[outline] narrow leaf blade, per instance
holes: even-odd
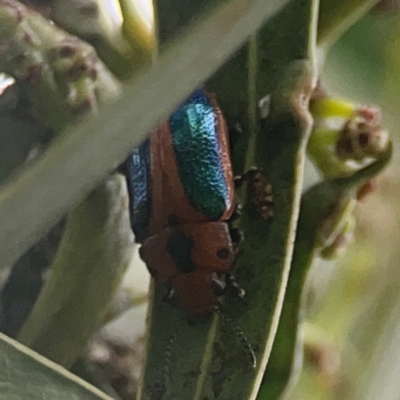
[[[25,347],[17,342],[0,333],[0,397],[5,400],[70,400],[74,398],[82,400],[111,400],[111,398],[82,380],[57,365]]]

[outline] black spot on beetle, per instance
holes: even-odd
[[[219,259],[227,259],[229,257],[230,253],[229,249],[227,248],[223,248],[219,250],[218,250],[216,254]]]
[[[176,265],[179,272],[184,274],[192,272],[197,268],[191,257],[191,253],[194,246],[194,240],[187,236],[183,233],[178,230],[167,240],[167,248],[168,252],[172,258]]]
[[[179,224],[179,220],[177,216],[174,214],[169,214],[168,219],[168,225],[173,226],[175,226]]]

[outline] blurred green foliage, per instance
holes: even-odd
[[[399,188],[397,176],[400,166],[399,160],[395,157],[392,164],[379,180],[379,191],[357,206],[357,216],[356,241],[349,248],[344,258],[334,263],[316,261],[310,277],[311,285],[307,321],[305,329],[305,367],[297,387],[287,398],[293,400],[345,400],[378,398],[382,400],[396,399],[400,384],[391,378],[386,369],[394,376],[399,373],[400,366],[390,353],[385,352],[394,337],[397,325],[393,320],[395,311],[399,306],[398,293],[400,289],[398,263],[399,252],[398,248],[400,213],[398,202]],[[332,48],[327,59],[323,79],[330,92],[336,93],[363,103],[380,104],[384,123],[388,128],[394,141],[398,143],[400,116],[397,109],[400,91],[400,52],[400,15],[371,13],[351,28]]]

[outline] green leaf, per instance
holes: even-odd
[[[322,223],[332,209],[336,204],[378,173],[388,164],[392,155],[392,145],[389,144],[387,151],[375,162],[350,176],[323,181],[307,191],[302,198],[301,209],[293,258],[284,304],[276,338],[271,356],[257,400],[276,400],[281,398],[282,393],[290,390],[297,379],[301,369],[303,348],[301,325],[303,320],[305,300],[305,284],[308,272],[314,259],[318,234]]]
[[[89,197],[78,206],[69,214],[63,238],[51,269],[51,273],[40,294],[28,319],[25,323],[18,337],[21,342],[50,359],[66,367],[72,366],[85,347],[89,338],[100,326],[104,319],[108,305],[114,296],[125,271],[132,257],[133,243],[127,208],[128,203],[125,177],[115,174],[92,192]]]
[[[328,46],[332,44],[356,22],[369,12],[380,0],[321,0],[319,21],[318,28],[318,44],[321,46]]]
[[[212,12],[216,7],[228,2],[225,0],[198,0],[194,1],[190,0],[177,1],[171,0],[154,0],[156,11],[159,42],[163,45],[181,33],[183,29],[189,26],[193,23],[200,17],[206,13]]]
[[[252,75],[258,83],[263,82],[271,69],[280,70],[280,77],[274,76],[275,82],[259,87],[255,95],[261,97],[271,92],[271,107],[270,114],[264,125],[256,127],[253,153],[256,165],[265,169],[272,183],[275,205],[273,222],[265,220],[251,209],[251,192],[247,192],[245,213],[241,224],[246,238],[243,244],[243,252],[237,262],[235,273],[239,282],[246,290],[245,300],[240,304],[229,297],[223,306],[242,328],[256,351],[258,359],[257,367],[253,370],[249,365],[244,349],[234,333],[215,317],[211,320],[189,324],[182,312],[162,303],[162,298],[165,288],[156,283],[152,309],[149,318],[149,331],[145,369],[140,394],[140,399],[255,399],[272,345],[277,326],[292,254],[302,183],[306,144],[312,125],[312,119],[308,111],[308,101],[316,81],[315,50],[318,1],[291,2],[291,6],[266,24],[257,37],[258,43],[266,43],[264,35],[270,25],[276,23],[276,19],[290,17],[290,21],[296,21],[284,34],[286,41],[291,41],[293,32],[301,32],[292,52],[285,53],[284,59],[268,54],[268,59],[261,58],[258,73]],[[222,108],[227,110],[228,122],[234,125],[236,115],[246,119],[247,107],[240,111],[240,105],[246,101],[247,90],[240,90],[247,87],[247,68],[242,68],[247,52],[242,50],[213,80],[212,87],[218,87],[217,94],[225,99],[232,95]],[[173,343],[167,377],[163,372],[166,356],[171,347],[171,339],[175,333],[177,337]],[[281,39],[282,32],[270,28],[270,43]],[[263,70],[269,62],[271,68]],[[228,76],[228,72],[235,71],[234,75]],[[267,44],[261,50],[267,52]]]
[[[0,333],[0,398],[6,400],[69,400],[73,399],[86,400],[110,400],[112,399],[100,391],[59,366],[25,347],[17,342]]]

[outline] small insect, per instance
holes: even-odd
[[[226,122],[214,98],[203,90],[196,90],[155,132],[132,153],[125,166],[130,200],[131,225],[137,242],[141,243],[140,254],[154,279],[167,285],[170,290],[168,297],[175,300],[191,317],[206,317],[216,312],[224,317],[217,297],[232,289],[241,297],[244,292],[237,285],[230,271],[238,248],[241,235],[227,224],[235,211],[234,191],[235,187],[230,157]],[[224,318],[245,346],[252,364],[255,365],[255,356],[243,333],[228,316]]]

